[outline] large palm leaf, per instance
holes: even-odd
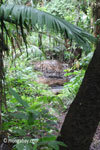
[[[95,41],[95,38],[91,35],[89,33],[85,32],[80,28],[60,18],[56,16],[54,16],[48,13],[38,10],[37,9],[25,6],[15,5],[1,5],[0,10],[0,18],[1,20],[16,24],[21,26],[22,31],[23,33],[23,27],[29,28],[28,27],[30,26],[34,28],[37,28],[43,30],[43,29],[47,30],[51,32],[59,33],[67,38],[69,38],[71,40],[75,40],[78,44],[83,45],[85,45],[87,42],[87,40],[94,41]]]

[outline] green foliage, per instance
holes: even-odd
[[[54,16],[48,13],[38,10],[37,9],[25,6],[11,5],[2,5],[0,8],[0,18],[7,22],[15,24],[20,26],[22,35],[25,43],[26,43],[26,40],[23,27],[27,28],[29,30],[32,26],[35,31],[37,28],[41,30],[45,29],[51,32],[59,33],[67,38],[69,38],[71,40],[75,40],[78,44],[82,45],[86,45],[87,43],[87,39],[91,41],[96,41],[96,40],[93,36],[86,32],[85,32],[80,28],[56,16]],[[6,32],[8,30],[4,28]],[[18,30],[18,27],[17,28]]]
[[[24,109],[25,108],[29,107],[27,103],[21,99],[21,98],[13,89],[9,89],[9,91],[17,100],[22,106],[23,104]]]
[[[55,150],[59,150],[59,145],[66,147],[66,145],[62,142],[60,142],[56,141],[56,137],[54,136],[48,136],[43,138],[42,137],[39,141],[39,143],[38,143],[34,146],[34,150],[37,150],[41,148],[41,146],[45,145],[44,146],[43,149],[50,150],[54,149]]]
[[[93,52],[91,52],[87,55],[84,54],[80,60],[78,61],[79,65],[78,63],[79,67],[77,71],[77,67],[75,62],[72,68],[67,68],[69,69],[65,70],[65,75],[66,77],[70,77],[70,81],[65,84],[64,87],[64,88],[61,94],[59,94],[59,96],[62,100],[63,98],[64,104],[67,106],[65,107],[69,107],[72,102],[74,99],[78,91],[81,84],[86,70],[93,55]],[[67,102],[66,100],[67,98]]]
[[[90,14],[90,10],[89,3],[85,1],[71,0],[72,1],[68,0],[57,0],[49,2],[46,6],[48,12],[55,15],[60,16],[60,17],[65,19],[70,22],[75,24],[79,24],[77,25],[83,28],[86,29],[88,29],[89,28],[90,30],[90,23],[89,19],[90,15],[88,14]],[[89,30],[88,30],[89,32],[91,31]]]
[[[53,126],[56,125],[56,121],[55,123],[56,118],[53,115],[48,112],[50,111],[46,109],[43,105],[48,103],[48,99],[45,97],[47,99],[43,99],[43,96],[41,99],[33,100],[33,103],[31,100],[31,105],[29,105],[29,103],[21,98],[16,92],[15,90],[11,89],[8,91],[14,96],[13,103],[15,100],[16,99],[19,104],[20,105],[14,106],[16,107],[16,111],[14,111],[15,109],[14,107],[9,114],[9,118],[5,118],[6,120],[7,121],[3,123],[3,126],[4,130],[8,130],[10,127],[10,130],[15,136],[16,141],[21,138],[18,137],[23,137],[24,140],[32,141],[33,140],[35,142],[27,143],[27,145],[22,143],[17,143],[16,147],[17,149],[18,150],[21,148],[23,150],[27,147],[29,148],[33,148],[32,147],[37,150],[38,150],[38,148],[42,150],[44,148],[42,147],[50,148],[54,148],[54,144],[55,146],[55,150],[58,150],[59,148],[58,144],[59,145],[64,145],[63,143],[55,141],[57,139],[51,134],[57,129]],[[16,124],[16,126],[13,125]],[[8,119],[10,118],[10,120]],[[11,103],[10,104],[11,106]],[[43,138],[40,138],[41,137]]]
[[[10,62],[11,64],[10,68],[7,68],[6,77],[6,83],[9,90],[9,94],[7,89],[7,92],[6,90],[8,110],[9,113],[3,113],[3,130],[9,131],[12,134],[8,136],[10,137],[9,138],[16,141],[23,139],[25,141],[27,139],[28,143],[19,142],[14,146],[14,150],[25,149],[39,149],[43,150],[44,148],[48,150],[52,150],[53,147],[56,146],[55,149],[58,149],[59,145],[63,144],[62,143],[56,142],[55,139],[58,132],[57,125],[57,119],[56,115],[58,115],[59,114],[58,107],[63,107],[63,104],[61,100],[49,90],[48,86],[41,84],[36,83],[35,81],[37,78],[37,74],[34,70],[32,65],[30,65],[30,62],[35,59],[32,57],[26,58],[28,57],[23,54],[18,58],[15,59],[15,64],[11,62],[9,58],[7,64],[9,63],[10,66]]]
[[[87,56],[83,56],[80,61],[80,67],[85,70],[86,70],[92,57],[94,52],[90,52]]]
[[[66,73],[65,76],[70,76],[70,78],[71,78],[69,82],[65,83],[64,88],[62,91],[62,93],[58,95],[62,100],[63,98],[63,101],[65,105],[65,110],[67,107],[67,110],[74,99],[78,91],[83,79],[85,72],[85,70],[77,70],[79,71],[75,71],[68,73]]]
[[[52,14],[53,14],[62,18],[65,18],[65,16],[68,12],[72,5],[69,5],[72,3],[69,3],[69,2],[65,0],[60,0],[62,1],[58,0],[54,0],[56,1],[52,1],[47,4],[46,7],[49,13],[50,12]]]

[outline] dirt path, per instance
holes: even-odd
[[[94,136],[93,141],[91,145],[90,150],[100,150],[100,124],[99,124],[96,132]]]

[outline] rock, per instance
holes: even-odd
[[[65,64],[58,62],[60,61],[54,60],[44,60],[44,61],[36,63],[34,67],[34,69],[39,71],[43,72],[44,77],[51,78],[63,78],[64,76],[64,74]]]
[[[68,80],[70,79],[61,78],[63,79],[55,78],[49,78],[43,77],[39,77],[37,81],[39,83],[47,84],[49,86],[62,85],[66,82],[70,81]]]
[[[61,93],[61,91],[63,88],[63,86],[53,86],[52,88],[51,86],[51,91],[56,95],[60,93]]]
[[[38,78],[37,82],[40,83],[47,84],[49,86],[63,86],[65,82],[68,82],[69,81],[68,77],[67,80],[64,76],[64,69],[66,68],[66,64],[64,64],[56,60],[46,60],[39,62],[34,65],[34,69],[39,71],[43,72],[43,76],[42,77],[38,77]],[[55,89],[57,90],[53,90],[53,92],[58,93],[59,93],[60,90]]]

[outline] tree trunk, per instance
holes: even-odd
[[[2,43],[2,40],[0,36],[0,133],[1,135],[2,127],[2,113],[1,115],[2,111],[2,64],[3,66],[2,57],[2,45],[1,47]],[[2,0],[0,0],[0,6],[2,4]]]
[[[2,123],[2,119],[1,115],[2,109],[2,102],[3,94],[2,96],[3,92],[2,82],[3,84],[2,80],[3,82],[3,73],[2,75],[3,72],[2,71],[3,67],[2,69],[3,65],[3,63],[2,59],[3,61],[2,56],[2,50],[0,48],[0,130],[1,132]]]
[[[92,140],[97,128],[98,124],[100,120],[100,42],[99,42],[96,49],[94,53],[94,55],[89,65],[82,83],[78,92],[75,99],[71,105],[67,115],[66,115],[60,134],[57,139],[59,141],[60,141],[64,142],[67,146],[67,148],[61,146],[60,149],[61,150],[89,150]]]
[[[5,80],[4,69],[3,60],[4,58],[3,54],[4,50],[7,50],[7,47],[4,40],[3,36],[0,32],[0,136],[2,132],[2,105],[4,104],[6,109],[7,109],[5,100],[5,96],[4,81]]]

